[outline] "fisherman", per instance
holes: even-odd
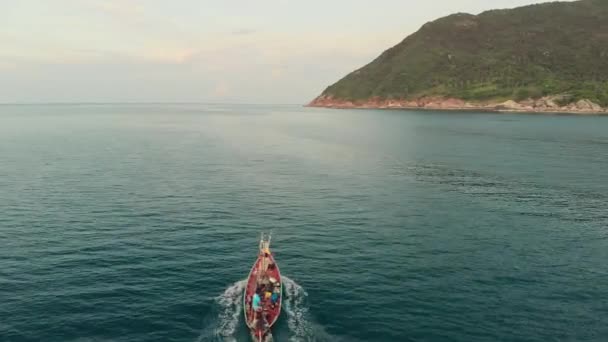
[[[262,307],[261,306],[261,300],[260,295],[256,292],[253,296],[252,303],[252,307],[254,311],[261,311]]]
[[[265,330],[266,328],[265,319],[264,321],[263,315],[260,314],[258,318],[257,319],[256,325],[255,325],[258,330],[261,331]]]
[[[279,293],[277,292],[273,292],[271,296],[271,301],[273,309],[278,302],[279,298]]]
[[[270,285],[270,281],[268,275],[264,275],[262,278],[261,283],[262,288],[265,289],[265,287],[269,286]]]
[[[259,312],[255,314],[254,328],[255,327],[257,331],[257,333],[261,333],[263,335],[267,334],[266,333],[267,327],[268,325],[267,320],[261,312]]]

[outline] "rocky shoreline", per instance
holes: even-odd
[[[377,98],[373,98],[361,101],[352,101],[340,99],[325,95],[321,95],[306,106],[311,107],[318,107],[342,109],[404,109],[454,111],[482,111],[505,112],[540,113],[559,113],[582,114],[608,114],[608,108],[599,105],[589,100],[582,100],[564,105],[557,104],[564,98],[561,96],[549,96],[538,99],[530,99],[518,102],[513,100],[509,100],[504,102],[468,102],[460,99],[436,97],[425,97],[414,100],[401,100]]]

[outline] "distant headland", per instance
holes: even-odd
[[[308,105],[314,107],[347,108],[393,108],[449,110],[477,110],[531,112],[608,113],[608,0],[581,0],[580,1],[544,3],[507,10],[493,10],[476,15],[454,14],[423,25],[421,29],[386,51],[369,64],[353,72],[329,87]]]

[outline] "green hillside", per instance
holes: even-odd
[[[455,14],[426,24],[417,32],[383,53],[371,63],[347,76],[324,91],[322,95],[345,100],[363,100],[377,97],[387,99],[412,99],[428,96],[452,97],[470,101],[505,99],[521,100],[549,95],[566,94],[562,101],[566,103],[582,99],[589,99],[604,106],[608,105],[608,0],[583,0],[574,2],[559,2],[539,4],[507,10],[496,10],[485,12],[479,15]]]

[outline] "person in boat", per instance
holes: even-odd
[[[262,288],[264,291],[266,287],[270,285],[270,281],[268,276],[266,275],[265,274],[262,278],[261,283]]]
[[[275,307],[279,300],[279,293],[275,291],[275,292],[272,293],[271,298],[271,304],[273,308]]]
[[[255,292],[259,294],[262,299],[266,291],[267,287],[265,284],[259,284]]]
[[[252,307],[255,312],[261,311],[262,307],[261,303],[261,299],[260,295],[256,292],[253,296],[252,301]]]
[[[259,312],[255,312],[254,315],[252,324],[254,328],[258,331],[262,331],[266,330],[267,323],[261,311]]]
[[[254,325],[253,326],[259,331],[265,331],[267,328],[268,322],[266,318],[261,312],[257,312],[255,315]]]
[[[276,282],[273,290],[273,294],[271,298],[275,298],[275,302],[278,302],[279,299],[281,294],[281,286],[279,282]]]

